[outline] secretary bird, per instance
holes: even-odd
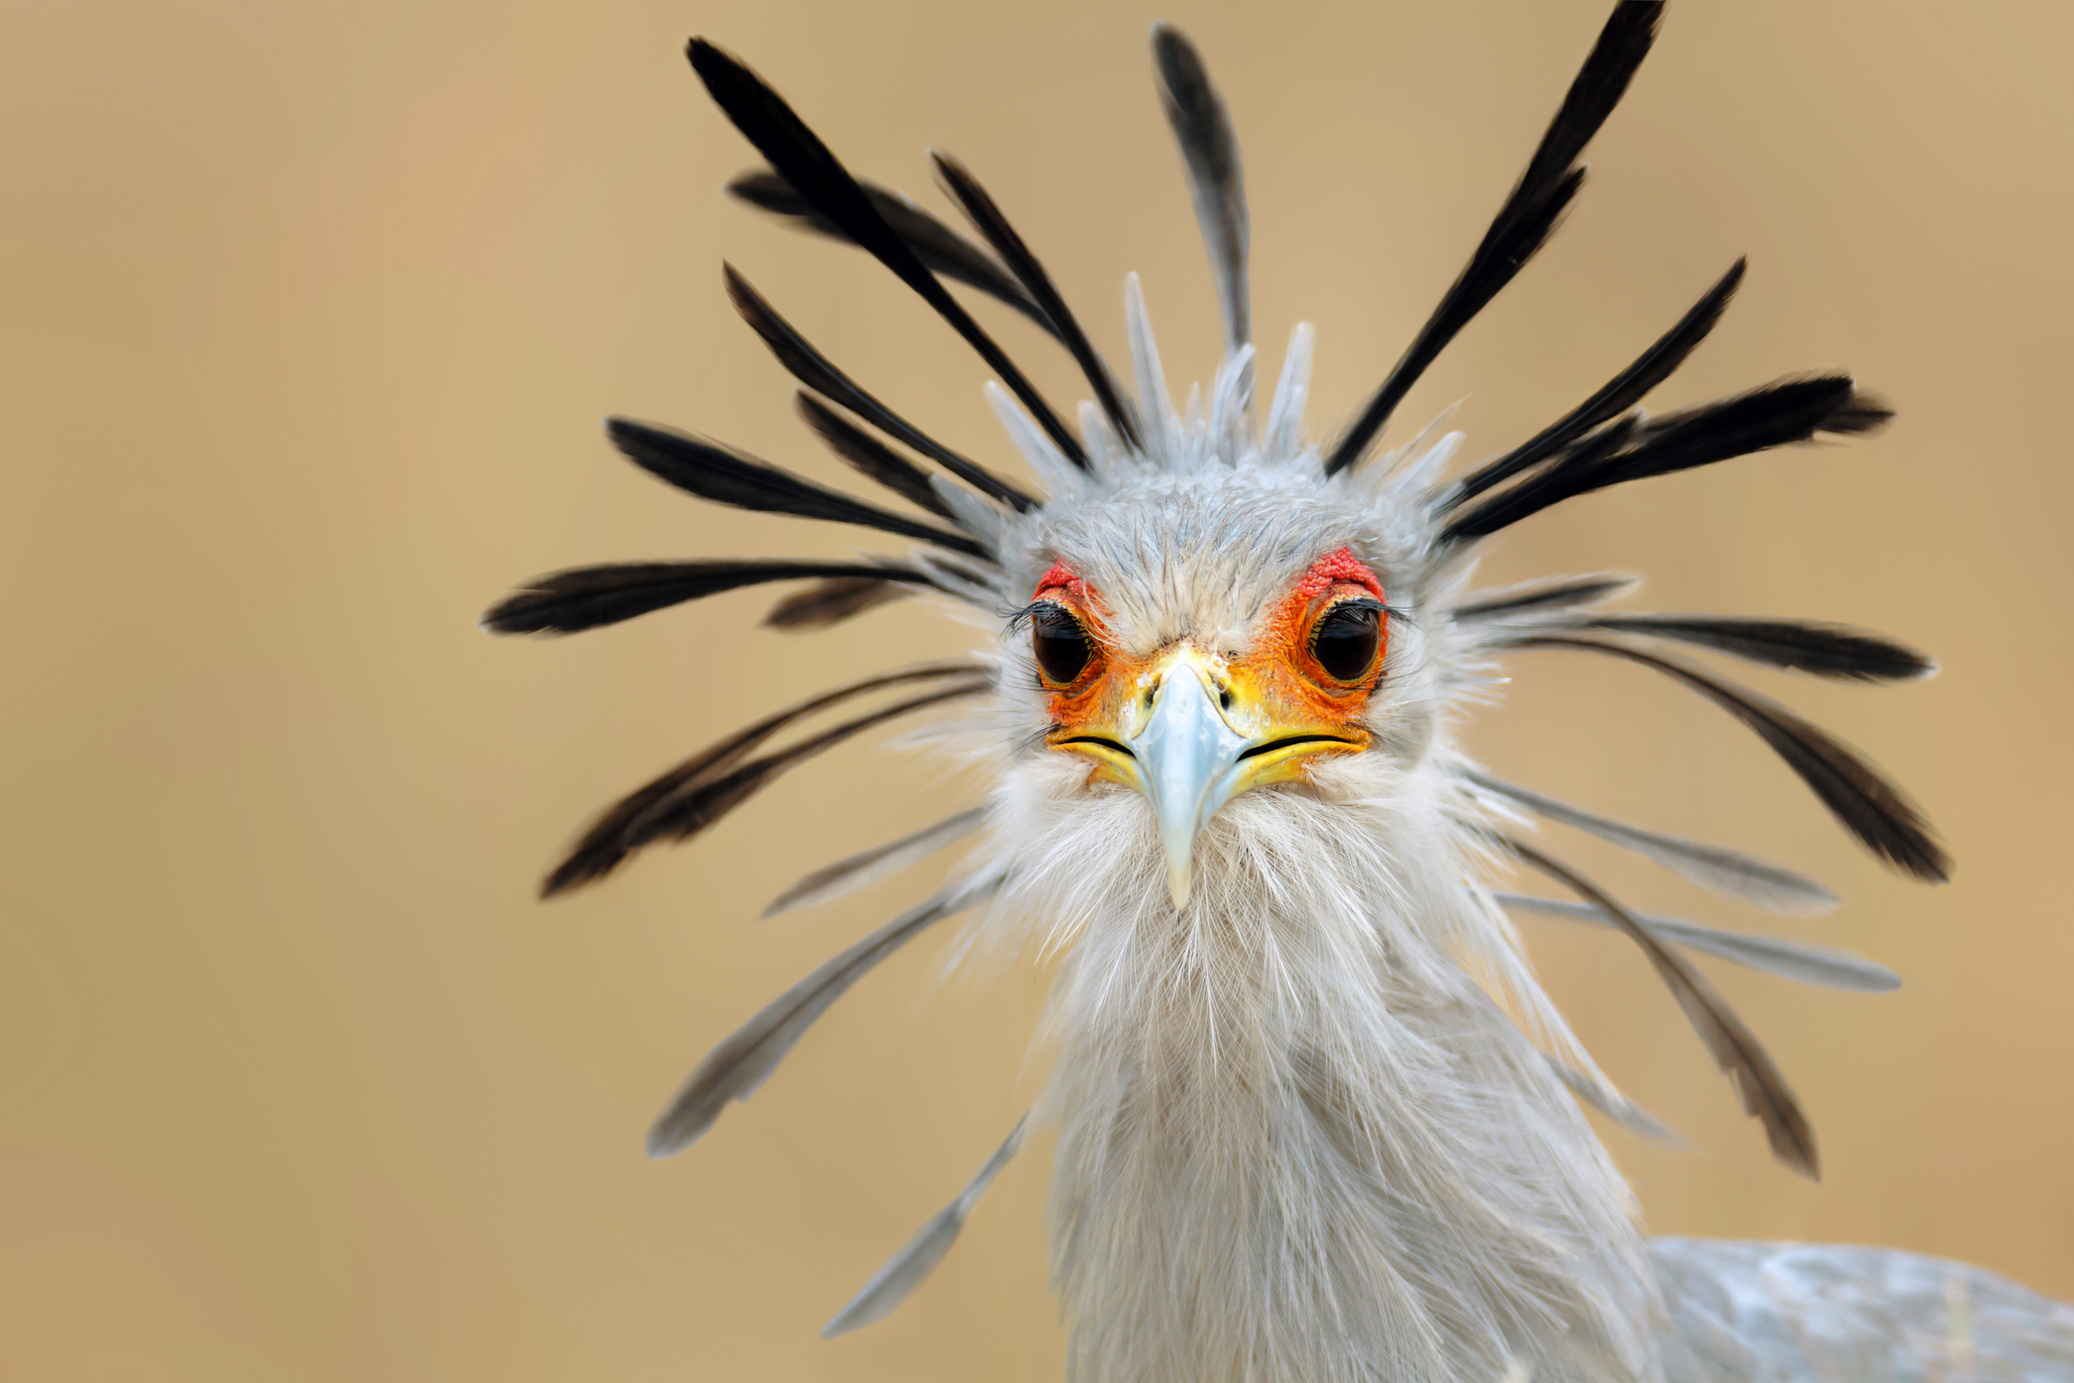
[[[1891,971],[1846,953],[1639,914],[1525,834],[1533,818],[1585,830],[1727,896],[1781,912],[1818,912],[1837,901],[1819,882],[1743,854],[1619,823],[1491,775],[1459,747],[1458,724],[1513,652],[1556,650],[1614,657],[1695,690],[1768,743],[1858,841],[1902,875],[1941,882],[1950,861],[1916,807],[1851,748],[1671,646],[1827,677],[1882,683],[1930,675],[1930,660],[1881,636],[1800,620],[1608,611],[1633,580],[1609,573],[1474,590],[1473,563],[1485,539],[1553,505],[1603,488],[1791,444],[1875,432],[1891,412],[1844,373],[1809,373],[1656,415],[1639,407],[1715,327],[1745,272],[1739,260],[1665,334],[1585,401],[1524,443],[1455,473],[1456,431],[1371,455],[1394,410],[1427,366],[1542,246],[1584,181],[1582,154],[1654,42],[1662,5],[1626,0],[1614,10],[1517,185],[1431,316],[1342,434],[1320,444],[1305,429],[1312,331],[1296,327],[1263,420],[1256,411],[1247,275],[1248,213],[1230,117],[1192,45],[1171,25],[1153,30],[1154,64],[1219,289],[1225,352],[1211,391],[1174,408],[1135,277],[1124,284],[1132,389],[1094,349],[1051,278],[970,169],[939,152],[934,170],[984,248],[897,194],[857,179],[757,74],[703,38],[688,53],[713,100],[769,164],[730,184],[740,199],[870,253],[932,305],[987,363],[986,394],[1034,489],[927,435],[824,357],[730,265],[732,303],[799,384],[798,410],[835,455],[907,506],[872,504],[698,436],[621,418],[607,424],[613,445],[652,476],[712,503],[872,528],[916,544],[901,558],[658,561],[586,567],[536,578],[485,616],[495,633],[569,634],[755,583],[806,581],[765,622],[816,629],[921,593],[1005,622],[971,658],[877,672],[775,713],[693,756],[604,812],[544,883],[550,896],[599,880],[644,846],[696,836],[787,771],[877,726],[930,711],[930,736],[991,775],[981,806],[805,876],[770,911],[823,902],[958,843],[970,849],[950,886],[837,955],[755,1016],[701,1064],[649,1132],[651,1156],[678,1153],[759,1086],[828,1006],[879,961],[940,920],[970,911],[965,953],[1036,954],[1057,966],[1046,1026],[1050,1074],[1037,1103],[978,1174],[823,1330],[832,1335],[883,1318],[940,1260],[1029,1125],[1053,1126],[1052,1275],[1069,1328],[1067,1376],[1090,1383],[1727,1380],[2074,1380],[2074,1311],[1975,1268],[1879,1249],[1652,1238],[1578,1101],[1646,1134],[1665,1132],[1604,1077],[1535,979],[1507,914],[1520,912],[1616,928],[1642,950],[1786,1168],[1818,1175],[1816,1136],[1776,1062],[1689,958],[1689,952],[1844,989],[1893,988]],[[1069,424],[945,285],[950,281],[1007,305],[1065,346],[1093,394]],[[1539,875],[1566,898],[1498,891],[1513,870]],[[841,707],[849,717],[811,734],[801,723]]]

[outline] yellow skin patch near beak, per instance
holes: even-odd
[[[1092,760],[1089,780],[1138,789],[1152,803],[1166,849],[1170,889],[1177,908],[1187,903],[1193,839],[1227,801],[1254,787],[1304,780],[1319,755],[1363,752],[1373,737],[1360,720],[1382,672],[1386,628],[1380,614],[1383,591],[1373,573],[1343,548],[1319,560],[1262,620],[1251,650],[1241,656],[1204,649],[1186,636],[1143,656],[1132,656],[1109,639],[1100,595],[1062,564],[1055,565],[1035,592],[1055,630],[1064,613],[1076,623],[1088,646],[1086,661],[1065,684],[1044,673],[1054,727],[1047,745]],[[1331,660],[1351,677],[1336,676],[1319,661],[1319,625],[1347,605],[1358,606],[1366,618],[1352,621],[1354,641],[1335,643]],[[1361,642],[1361,630],[1372,629],[1371,648]]]

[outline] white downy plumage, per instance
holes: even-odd
[[[773,614],[790,628],[831,623],[913,589],[1017,619],[971,661],[882,673],[771,717],[675,768],[605,814],[549,880],[550,893],[596,879],[643,845],[699,832],[788,767],[894,717],[962,705],[928,733],[988,769],[995,786],[984,806],[801,879],[773,908],[823,901],[961,841],[977,842],[953,886],[840,954],[764,1010],[705,1061],[649,1135],[653,1154],[679,1151],[761,1083],[823,1010],[878,960],[941,918],[971,910],[961,955],[1057,963],[1044,1041],[1051,1072],[1031,1119],[1056,1129],[1052,1266],[1070,1330],[1069,1376],[1091,1383],[1386,1380],[2074,1379],[2074,1314],[1980,1271],[1880,1250],[1653,1241],[1573,1095],[1646,1133],[1668,1135],[1607,1082],[1534,979],[1506,908],[1615,925],[1643,947],[1788,1167],[1815,1174],[1814,1136],[1770,1058],[1681,953],[1686,948],[1815,983],[1890,989],[1891,972],[1848,954],[1639,916],[1520,836],[1534,816],[1597,833],[1723,894],[1783,911],[1822,910],[1835,896],[1779,865],[1621,824],[1493,778],[1459,750],[1454,729],[1509,650],[1599,651],[1662,671],[1720,704],[1771,744],[1855,835],[1904,873],[1941,879],[1947,861],[1912,806],[1851,752],[1779,707],[1659,649],[1668,641],[1823,675],[1887,681],[1931,672],[1927,659],[1872,635],[1801,622],[1606,614],[1626,577],[1573,577],[1502,592],[1469,590],[1478,540],[1548,504],[1600,487],[1881,422],[1886,410],[1843,377],[1798,379],[1651,420],[1634,407],[1711,328],[1740,277],[1740,265],[1608,388],[1524,446],[1451,480],[1460,433],[1431,434],[1364,465],[1373,440],[1416,374],[1537,248],[1578,186],[1577,158],[1649,48],[1660,6],[1619,5],[1530,166],[1434,318],[1346,435],[1321,447],[1304,430],[1312,333],[1297,328],[1261,421],[1246,296],[1247,213],[1224,105],[1178,31],[1155,30],[1155,62],[1219,282],[1228,351],[1210,392],[1174,409],[1135,277],[1124,294],[1135,391],[1115,383],[1039,266],[968,171],[940,156],[939,171],[998,259],[901,199],[857,183],[758,77],[702,40],[690,57],[718,103],[774,166],[735,183],[737,195],[869,250],[943,311],[1004,380],[987,392],[1041,499],[934,442],[829,364],[732,272],[736,305],[804,386],[952,473],[932,473],[817,401],[808,418],[845,460],[931,515],[882,510],[693,437],[615,420],[612,438],[639,465],[704,499],[898,532],[926,544],[904,561],[654,563],[579,569],[536,580],[486,617],[497,632],[567,633],[756,581],[817,579]],[[939,283],[940,274],[1010,303],[1074,350],[1096,395],[1071,431]],[[1021,1123],[976,1178],[827,1327],[832,1334],[880,1319],[944,1256],[980,1194],[1022,1141]],[[763,747],[806,715],[877,692],[897,699],[774,752]],[[1513,865],[1538,870],[1573,900],[1493,892]],[[1368,659],[1333,673],[1324,637]]]

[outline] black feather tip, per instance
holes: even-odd
[[[815,133],[771,87],[741,61],[703,38],[692,38],[687,47],[688,59],[717,105],[781,176],[812,208],[876,258],[934,308],[1000,376],[1066,456],[1083,466],[1087,462],[1081,444],[1025,375],[948,291],[877,209],[864,189]]]
[[[831,576],[774,604],[763,620],[766,627],[791,631],[817,630],[829,627],[909,595],[913,587],[880,576]]]
[[[790,325],[732,265],[723,264],[723,277],[732,304],[794,378],[895,438],[932,458],[966,481],[1024,513],[1035,506],[1035,499],[980,465],[941,444],[892,411],[839,370]]]
[[[779,711],[696,754],[619,801],[601,815],[542,883],[541,897],[553,897],[602,878],[643,847],[658,841],[684,841],[718,821],[785,771],[808,758],[901,715],[988,689],[984,666],[964,662],[930,665],[866,678]],[[778,732],[810,714],[867,693],[914,682],[947,680],[953,685],[906,699],[854,719],[758,760],[747,757]]]
[[[1654,41],[1662,9],[1661,0],[1624,0],[1615,8],[1516,187],[1501,208],[1468,263],[1390,373],[1327,454],[1323,471],[1331,476],[1358,462],[1386,423],[1396,406],[1442,350],[1512,279],[1545,242],[1582,183],[1585,170],[1575,162],[1618,103]]]
[[[990,550],[972,539],[877,507],[799,477],[770,464],[702,438],[625,418],[610,418],[606,429],[612,442],[629,460],[672,486],[709,501],[738,508],[869,527],[975,557],[990,558]]]
[[[773,559],[611,563],[564,570],[532,579],[483,615],[481,624],[489,632],[506,635],[561,635],[613,624],[677,604],[757,584],[800,579],[866,581],[900,591],[902,584],[927,584],[925,573],[899,565]]]
[[[1683,662],[1605,639],[1540,633],[1517,640],[1514,647],[1569,649],[1617,656],[1661,672],[1707,697],[1753,730],[1786,762],[1845,829],[1877,856],[1899,872],[1925,882],[1947,882],[1952,862],[1918,807],[1850,748],[1780,705]]]
[[[1046,313],[1009,272],[984,251],[898,193],[862,180],[858,183],[883,218],[931,271],[979,290],[1018,311],[1056,338],[1060,333]],[[738,199],[767,212],[793,220],[803,228],[854,246],[852,239],[804,199],[783,178],[766,168],[740,173],[725,189]]]
[[[1441,533],[1443,543],[1484,537],[1566,499],[1619,484],[1711,464],[1776,447],[1812,441],[1821,435],[1852,435],[1874,431],[1894,415],[1877,396],[1857,390],[1850,375],[1828,374],[1779,381],[1736,396],[1645,422],[1636,414],[1616,421],[1580,441],[1552,463],[1458,515]]]

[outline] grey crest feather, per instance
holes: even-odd
[[[1544,1060],[1560,1082],[1577,1097],[1612,1120],[1646,1138],[1675,1147],[1685,1147],[1685,1140],[1677,1131],[1606,1083],[1595,1080],[1555,1057],[1544,1054]],[[1519,895],[1498,894],[1501,903]]]
[[[947,509],[956,524],[990,549],[998,546],[1002,533],[1000,512],[976,493],[945,476],[933,474],[928,477],[932,490]]]
[[[1848,951],[1716,929],[1673,918],[1638,913],[1649,926],[1686,949],[1807,984],[1857,992],[1890,992],[1900,987],[1902,980],[1892,969]],[[1609,927],[1615,925],[1594,905],[1501,892],[1493,895],[1506,908]]]
[[[970,1212],[982,1194],[1019,1149],[1029,1117],[1026,1113],[965,1189],[877,1271],[862,1289],[819,1330],[822,1338],[832,1338],[885,1318],[934,1270],[955,1243]]]
[[[899,839],[866,850],[813,871],[796,881],[771,901],[760,916],[767,919],[794,910],[823,903],[865,887],[905,869],[978,829],[985,818],[985,808],[974,808],[959,813]]]
[[[819,1016],[857,980],[929,926],[974,904],[997,889],[1002,879],[995,877],[950,888],[899,916],[829,960],[768,1005],[715,1048],[699,1065],[651,1128],[645,1141],[648,1156],[658,1158],[676,1154],[704,1135],[730,1100],[746,1100],[763,1083]]]
[[[1463,776],[1478,787],[1516,803],[1543,818],[1576,828],[1632,851],[1715,892],[1785,914],[1814,914],[1828,911],[1841,900],[1824,885],[1789,869],[1722,847],[1686,840],[1614,821],[1472,769]]]

